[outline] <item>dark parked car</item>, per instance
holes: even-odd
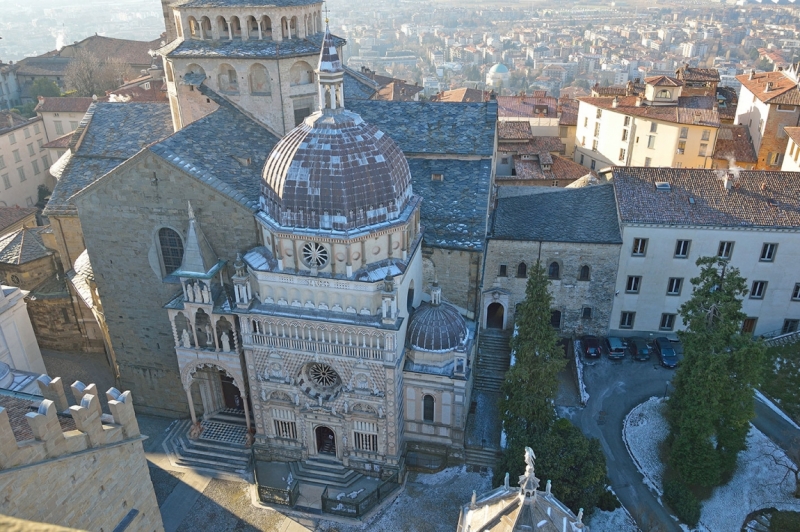
[[[650,359],[651,348],[644,338],[638,337],[628,339],[628,347],[634,359],[638,361],[649,361]]]
[[[584,355],[588,358],[596,358],[601,356],[600,341],[596,336],[583,336],[581,340],[584,350]]]
[[[621,338],[617,337],[607,337],[604,342],[609,359],[618,360],[623,360],[626,352],[626,348]]]
[[[667,337],[658,337],[655,341],[655,348],[657,353],[658,353],[661,365],[667,368],[675,368],[678,362],[678,358],[675,350],[672,345],[672,343]]]

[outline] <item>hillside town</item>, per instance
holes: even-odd
[[[546,531],[792,531],[800,525],[800,219],[800,12],[792,3],[596,2],[527,5],[263,0],[162,0],[139,9],[122,2],[107,13],[59,19],[69,5],[14,5],[0,27],[0,484],[0,528],[41,530]]]

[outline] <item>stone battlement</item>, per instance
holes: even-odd
[[[106,393],[111,416],[103,414],[95,384],[85,385],[77,380],[71,387],[77,406],[68,406],[64,388],[60,378],[51,379],[45,375],[37,381],[44,397],[37,411],[26,413],[25,418],[35,438],[18,442],[13,431],[8,411],[0,406],[0,470],[39,463],[50,459],[141,437],[130,391],[120,392],[112,387]],[[78,430],[63,430],[57,414],[68,410]]]

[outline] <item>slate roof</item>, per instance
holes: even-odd
[[[321,49],[324,33],[319,32],[304,38],[290,39],[279,42],[273,41],[252,39],[248,40],[199,40],[191,39],[185,40],[165,55],[171,58],[245,58],[249,59],[266,58],[281,58],[297,56],[318,55]],[[343,46],[346,41],[339,37],[333,36],[334,46]]]
[[[365,100],[370,98],[380,87],[380,85],[368,77],[358,72],[347,67],[343,67],[344,71],[344,91],[346,105],[351,100]]]
[[[713,158],[718,159],[726,159],[733,158],[736,162],[753,163],[757,163],[757,154],[755,150],[747,127],[740,125],[722,124],[719,129]],[[791,128],[786,128],[787,132]]]
[[[612,167],[613,180],[622,223],[667,224],[701,226],[800,228],[800,172],[773,172],[738,170],[738,178],[734,177],[731,191],[725,189],[721,177],[725,175],[725,171],[705,169],[636,168]],[[665,182],[670,184],[670,190],[656,190],[655,182]]]
[[[800,88],[798,88],[797,83],[782,71],[776,71],[772,72],[760,73],[753,74],[753,79],[749,79],[750,74],[744,74],[736,76],[737,80],[752,93],[757,98],[763,102],[773,104],[800,105]],[[772,83],[770,90],[765,92],[767,82]]]
[[[424,227],[424,240],[427,245],[451,249],[482,250],[484,241],[487,207],[492,168],[491,159],[472,160],[409,158],[408,162],[412,177],[412,186],[415,194],[422,196],[421,215],[421,223]],[[433,173],[442,173],[443,181],[435,181],[430,178]]]
[[[90,310],[94,307],[94,301],[92,297],[91,286],[95,278],[88,254],[88,250],[84,250],[75,261],[73,268],[67,271],[66,275],[78,294]]]
[[[151,152],[250,209],[257,209],[260,190],[261,173],[268,154],[278,141],[277,137],[205,86],[201,86],[199,91],[220,105],[216,111],[192,123],[149,148]]]
[[[8,207],[0,207],[0,234],[4,234],[3,230],[36,213],[38,209],[34,208]]]
[[[715,98],[708,96],[698,96],[678,97],[678,105],[646,105],[636,106],[637,96],[618,97],[618,107],[613,107],[614,98],[606,97],[589,97],[579,98],[579,101],[610,111],[649,119],[682,124],[697,125],[706,125],[712,127],[718,127],[720,123],[718,111],[714,108]]]
[[[499,198],[494,214],[489,238],[501,240],[516,240],[557,242],[617,244],[622,242],[618,221],[613,186],[596,186],[583,188],[546,190],[542,192],[523,196]]]
[[[43,148],[62,149],[66,149],[70,144],[72,137],[72,131],[59,137],[54,140],[43,145]]]
[[[566,149],[565,145],[559,137],[554,137],[550,136],[544,137],[540,136],[532,138],[526,142],[509,142],[499,143],[496,150],[500,153],[532,154],[556,152],[564,154]]]
[[[36,227],[22,229],[6,235],[0,238],[0,264],[19,265],[31,262],[38,259],[52,255],[54,253],[46,248],[42,240],[41,232],[48,227]]]
[[[493,156],[497,102],[469,103],[423,102],[391,102],[366,100],[346,102],[347,108],[359,114],[367,122],[376,126],[396,141],[405,154],[440,154]]]
[[[148,145],[161,139],[172,133],[173,127],[169,105],[164,103],[93,103],[72,138],[74,142],[83,132],[83,139],[76,153],[67,152],[54,166],[55,176],[59,179],[44,211],[44,215],[77,215],[77,210],[69,198],[118,166]]]

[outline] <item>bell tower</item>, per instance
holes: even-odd
[[[172,4],[177,0],[161,0],[163,16],[165,21],[166,39],[167,43],[174,41],[177,37],[177,31]]]

